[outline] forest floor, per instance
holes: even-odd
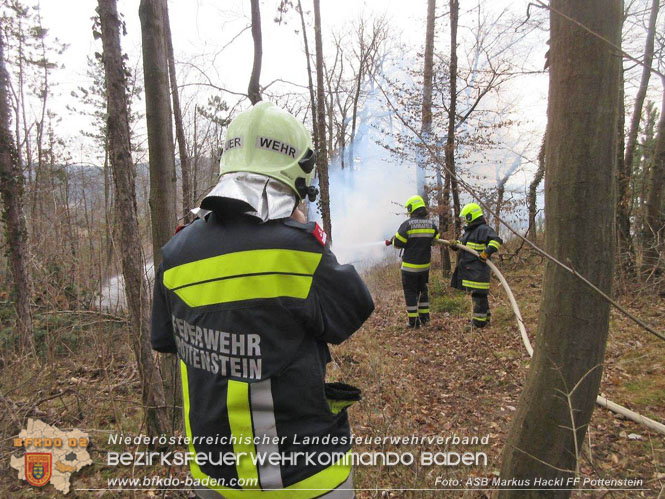
[[[488,437],[488,444],[421,444],[417,445],[365,444],[354,447],[357,452],[393,451],[416,456],[414,465],[360,466],[354,471],[358,497],[492,497],[493,491],[450,491],[443,488],[465,488],[468,479],[497,476],[504,444],[519,398],[529,363],[506,295],[495,282],[491,290],[492,324],[487,329],[465,331],[470,309],[470,297],[450,289],[436,265],[430,277],[431,324],[424,328],[408,331],[398,268],[393,261],[373,267],[364,273],[376,303],[376,312],[350,340],[332,349],[333,361],[329,366],[329,379],[348,382],[363,390],[363,399],[349,409],[353,433],[359,437],[407,436]],[[62,429],[77,428],[90,433],[89,451],[94,463],[73,475],[71,497],[125,497],[128,492],[79,490],[106,487],[107,478],[158,476],[186,477],[185,467],[117,467],[106,465],[107,450],[138,451],[145,447],[122,448],[107,443],[109,433],[142,434],[139,381],[123,318],[95,313],[37,313],[41,362],[20,358],[3,359],[0,380],[0,497],[56,497],[51,485],[38,490],[16,479],[17,472],[8,466],[10,455],[15,452],[12,439],[31,417]],[[643,492],[576,491],[572,496],[659,497],[665,485],[665,438],[597,406],[590,425],[580,469],[581,477],[616,479],[643,479]],[[665,420],[665,345],[613,310],[601,393],[613,401],[659,421]],[[532,342],[537,322],[544,264],[537,256],[499,263],[518,299]],[[628,293],[619,300],[635,314],[665,331],[665,298],[649,294]],[[419,463],[420,452],[485,452],[487,466],[424,466]],[[193,497],[185,491],[136,492],[136,497]]]

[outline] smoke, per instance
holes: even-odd
[[[365,104],[359,114],[359,124],[354,145],[354,159],[351,165],[345,157],[345,168],[341,167],[341,157],[334,157],[329,167],[332,238],[332,249],[341,263],[351,263],[360,268],[373,264],[395,253],[393,247],[387,249],[383,241],[391,238],[406,217],[404,202],[416,192],[415,165],[401,162],[387,149],[395,147],[394,134],[390,133],[397,126],[396,119],[385,108],[374,91],[370,93]],[[318,221],[321,215],[317,213]]]
[[[126,300],[124,278],[121,272],[108,279],[102,287],[101,294],[99,298],[99,308],[102,310],[113,311],[126,310]],[[145,263],[144,272],[151,292],[154,279],[154,267],[151,260]]]

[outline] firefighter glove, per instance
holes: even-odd
[[[478,256],[481,261],[486,262],[489,257],[489,255],[484,251],[482,251]]]

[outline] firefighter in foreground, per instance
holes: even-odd
[[[191,452],[203,453],[213,461],[191,462],[190,469],[194,479],[217,479],[196,493],[205,498],[245,498],[272,497],[267,490],[280,490],[279,498],[354,497],[351,464],[340,458],[350,451],[350,429],[346,408],[360,398],[360,391],[350,385],[324,383],[327,362],[331,361],[327,343],[340,344],[357,330],[375,308],[369,291],[352,265],[340,265],[326,245],[327,236],[315,223],[307,223],[296,207],[306,197],[315,198],[316,190],[311,184],[316,160],[308,131],[294,117],[270,103],[262,101],[233,120],[228,129],[221,165],[220,182],[202,202],[199,218],[176,234],[162,249],[163,261],[156,274],[151,339],[154,350],[178,354],[181,372],[185,426]],[[287,460],[292,452],[308,453],[312,459]],[[235,456],[235,461],[219,463],[220,454]]]
[[[457,243],[462,244],[479,252],[479,257],[464,251],[459,252],[457,265],[452,277],[451,286],[458,289],[471,292],[473,307],[471,326],[481,328],[489,324],[491,316],[488,297],[490,284],[490,267],[484,262],[501,247],[502,241],[493,229],[487,224],[480,206],[475,203],[468,203],[463,208],[459,216],[465,221],[464,233],[461,240],[450,244],[450,248],[455,251],[459,250]]]
[[[430,313],[428,297],[428,282],[431,257],[431,246],[434,240],[438,239],[439,234],[435,224],[429,219],[425,202],[421,196],[415,195],[408,199],[405,205],[410,218],[403,222],[392,239],[385,241],[387,246],[391,244],[397,248],[403,249],[401,269],[402,273],[402,281],[408,317],[408,327],[414,328],[427,324],[430,319]]]

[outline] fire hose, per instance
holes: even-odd
[[[648,428],[661,434],[665,434],[665,425],[659,422],[628,409],[601,396],[597,396],[596,401],[598,405],[637,423],[642,424]],[[489,259],[485,261],[499,281],[507,294],[512,308],[515,315],[523,344],[531,358],[534,351],[528,336],[516,299],[503,275],[495,265]],[[457,247],[464,251],[472,254],[478,257],[478,252],[459,243],[458,242]],[[450,245],[450,241],[438,239],[438,243]]]

